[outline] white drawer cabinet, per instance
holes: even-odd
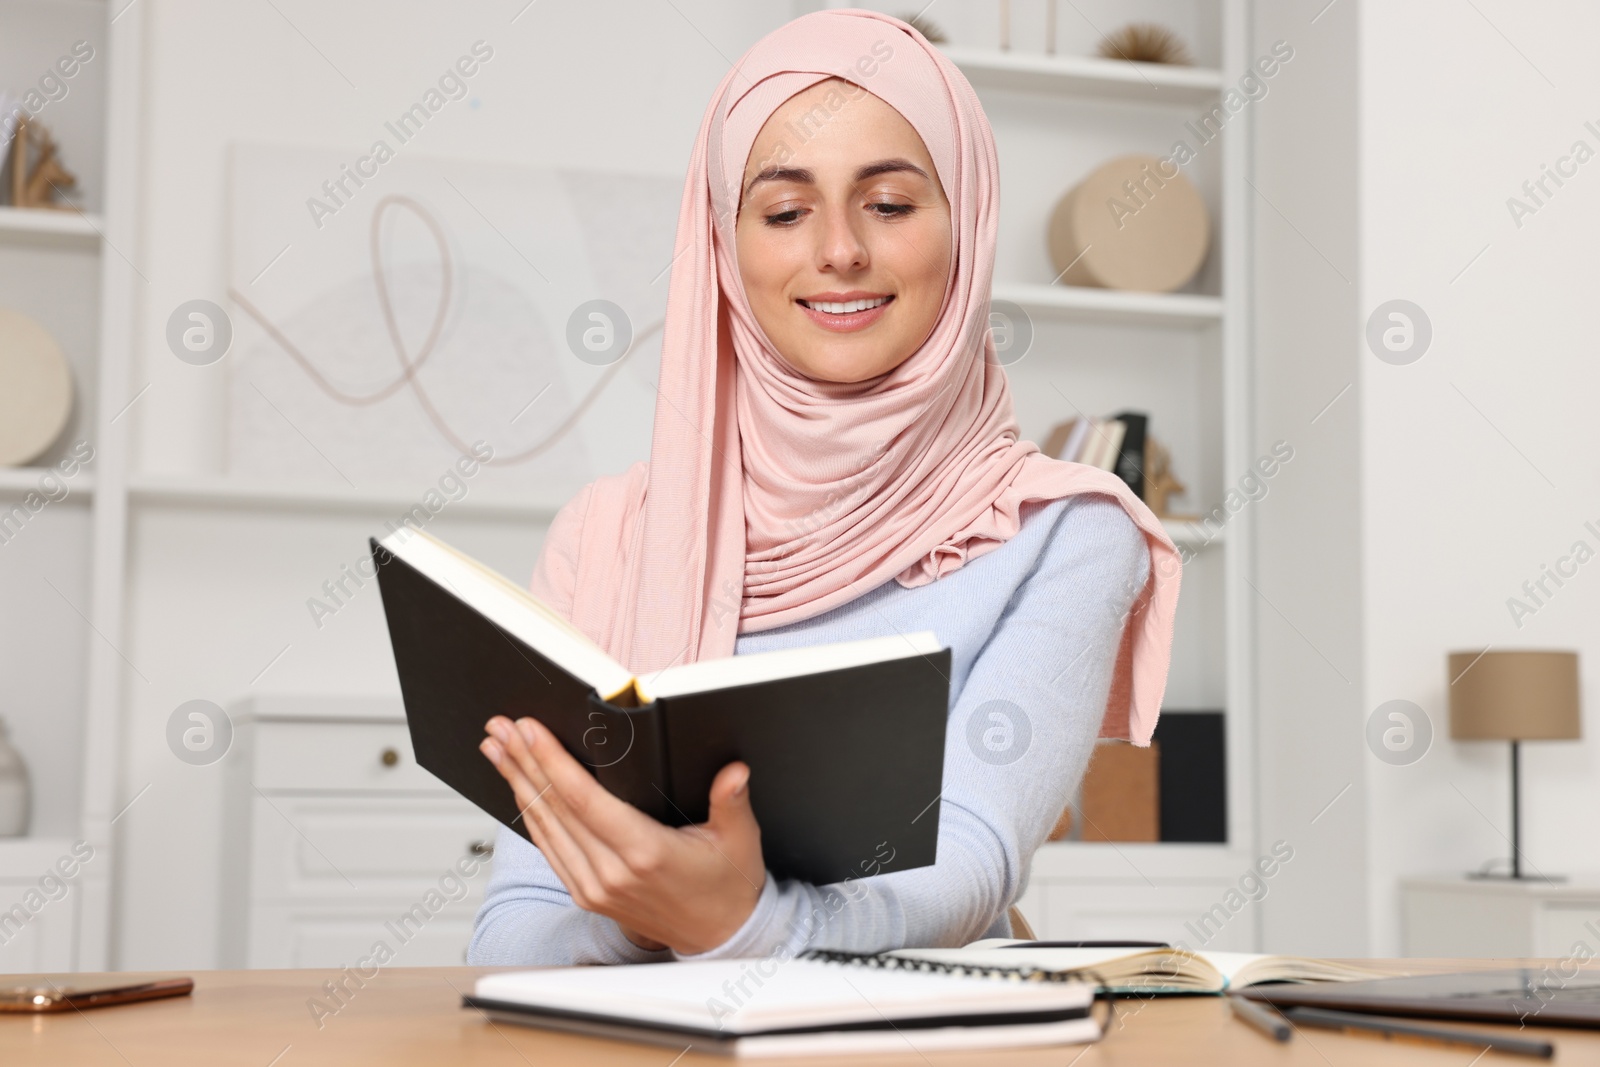
[[[417,966],[463,964],[475,913],[481,901],[498,823],[416,764],[399,703],[316,701],[314,716],[291,698],[261,698],[234,709],[235,740],[223,764],[228,777],[223,880],[227,902],[220,939],[222,967],[345,967],[371,956],[380,942],[387,946],[390,965]]]
[[[440,912],[424,923],[397,927],[395,917],[370,908],[346,911],[310,906],[264,906],[252,915],[252,935],[262,947],[261,961],[251,966],[293,968],[344,968],[372,955],[376,941],[387,943],[394,955],[385,966],[409,966],[462,965],[472,929],[472,921],[480,896],[473,896]]]
[[[1291,859],[1267,866],[1271,873],[1259,878],[1259,863],[1274,853],[1252,854],[1248,849],[1217,844],[1163,843],[1104,843],[1060,841],[1045,843],[1034,856],[1027,889],[1017,904],[1039,938],[1054,940],[1149,940],[1213,951],[1257,951],[1258,904],[1274,891],[1273,880]]]
[[[1054,940],[1153,940],[1209,951],[1254,951],[1254,917],[1246,907],[1234,915],[1222,904],[1233,884],[1219,881],[1136,883],[1070,881],[1034,877],[1018,905],[1039,938]]]
[[[1447,878],[1410,880],[1402,883],[1402,951],[1405,956],[1440,957],[1531,957],[1568,958],[1580,942],[1591,956],[1600,951],[1600,878],[1588,876],[1555,883],[1526,880]]]
[[[445,796],[338,797],[268,795],[253,805],[251,865],[256,873],[253,892],[258,901],[351,900],[377,894],[387,897],[410,894],[437,881],[442,872],[459,858],[482,860],[493,843],[495,821],[452,793]]]
[[[82,852],[82,844],[65,838],[0,838],[0,975],[71,971],[78,968],[75,952],[87,864],[105,861],[93,852]],[[71,871],[71,877],[63,877],[62,871]]]

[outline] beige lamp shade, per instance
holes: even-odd
[[[1061,284],[1135,291],[1162,292],[1176,290],[1189,282],[1201,267],[1210,244],[1210,220],[1203,198],[1176,165],[1148,155],[1131,155],[1114,158],[1094,170],[1060,199],[1052,213],[1046,242]]]
[[[1454,652],[1448,655],[1450,721],[1453,740],[1553,740],[1580,738],[1578,653],[1562,651],[1493,651],[1484,653]]]

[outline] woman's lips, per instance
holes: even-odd
[[[851,332],[863,329],[879,320],[892,304],[894,298],[891,294],[885,302],[875,307],[859,311],[842,314],[834,314],[817,310],[797,301],[797,305],[814,322],[826,329],[837,332]]]

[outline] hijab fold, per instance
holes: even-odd
[[[878,12],[847,8],[803,15],[758,41],[721,80],[699,128],[684,188],[671,271],[650,460],[587,484],[554,518],[530,588],[636,673],[733,654],[736,636],[812,618],[892,579],[909,588],[933,582],[1008,541],[1021,528],[1023,503],[1088,493],[1113,497],[1142,530],[1151,555],[1150,574],[1124,624],[1101,734],[1149,744],[1165,687],[1181,570],[1177,552],[1161,523],[1120,478],[1103,470],[1053,459],[1019,436],[1007,380],[996,353],[989,309],[999,205],[999,173],[992,132],[969,82],[949,59],[904,21]],[[808,131],[867,90],[899,111],[922,137],[950,204],[953,235],[949,282],[939,317],[924,344],[896,368],[860,383],[835,383],[808,378],[786,362],[759,327],[742,286],[733,238],[743,176],[755,138],[773,112],[794,94],[833,76],[848,80],[800,125],[788,124],[770,166],[798,148]]]

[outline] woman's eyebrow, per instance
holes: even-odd
[[[815,174],[810,168],[774,166],[763,170],[753,177],[745,190],[745,195],[749,194],[757,184],[766,181],[785,181],[806,184],[815,184]],[[903,158],[881,160],[867,164],[857,169],[853,176],[853,182],[859,183],[883,173],[902,172],[912,172],[926,179],[928,175],[923,169]]]

